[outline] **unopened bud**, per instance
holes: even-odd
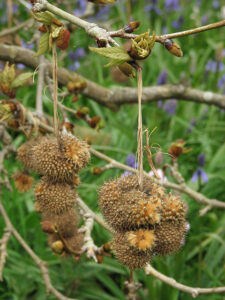
[[[105,121],[101,119],[98,123],[96,127],[97,130],[105,128]]]
[[[51,245],[52,250],[56,253],[61,254],[63,252],[64,246],[61,240],[56,240],[58,241],[53,242]]]
[[[56,39],[56,43],[57,47],[61,49],[62,50],[64,50],[68,48],[70,40],[70,32],[66,29],[62,29],[59,34],[58,38]]]
[[[101,119],[99,116],[94,116],[96,117],[92,117],[88,122],[91,128],[96,128],[97,125]]]
[[[56,232],[54,225],[50,222],[48,221],[43,221],[45,222],[41,222],[41,227],[43,232],[51,234],[52,233]]]
[[[134,21],[132,22],[131,22],[125,25],[124,27],[124,31],[127,33],[131,33],[138,29],[138,28],[140,25],[140,21]]]
[[[91,169],[90,172],[95,175],[98,175],[102,173],[102,172],[101,168],[97,167],[95,167]]]
[[[44,24],[38,28],[39,31],[43,33],[46,33],[47,31],[47,29],[45,25]]]
[[[76,113],[76,117],[80,119],[84,118],[85,116],[85,115],[89,114],[90,111],[88,107],[83,107],[79,109]]]
[[[179,57],[183,56],[183,53],[179,45],[176,43],[171,39],[166,39],[164,43],[165,48],[173,55]]]
[[[97,261],[99,264],[103,263],[104,257],[103,255],[98,254],[96,255]]]
[[[118,66],[118,67],[123,74],[131,78],[135,78],[136,76],[136,74],[133,68],[129,63],[125,62],[126,63],[123,63],[119,65]]]

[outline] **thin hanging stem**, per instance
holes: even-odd
[[[141,107],[142,89],[142,71],[141,67],[138,67],[137,71],[138,85],[138,179],[140,190],[144,189],[143,188],[143,148],[142,129],[142,111]]]
[[[54,133],[57,138],[58,136],[58,123],[57,112],[58,92],[58,81],[57,77],[58,69],[57,60],[57,56],[56,45],[54,41],[52,45],[53,64],[53,83],[54,87],[53,94],[54,112]]]

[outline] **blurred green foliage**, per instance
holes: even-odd
[[[143,126],[151,131],[157,126],[157,130],[151,135],[151,143],[159,145],[166,154],[170,144],[180,138],[185,139],[187,148],[192,148],[192,152],[178,158],[180,170],[189,186],[196,190],[200,189],[202,193],[208,197],[225,201],[225,165],[224,161],[225,149],[225,112],[217,107],[178,100],[176,113],[171,115],[158,106],[156,102],[143,105]],[[76,297],[80,300],[107,300],[126,299],[123,292],[124,282],[129,277],[129,271],[113,258],[106,257],[103,264],[97,264],[82,257],[78,263],[71,259],[62,259],[52,254],[46,243],[46,236],[40,229],[40,217],[34,210],[33,191],[20,195],[14,186],[12,193],[2,188],[2,201],[13,224],[34,251],[44,260],[48,261],[52,282],[56,288],[69,297]],[[192,286],[209,287],[225,285],[225,215],[223,210],[213,209],[201,218],[198,211],[203,207],[187,196],[183,195],[189,206],[188,220],[191,226],[184,247],[175,255],[153,259],[152,264],[158,270],[184,284]],[[188,82],[194,88],[223,93],[225,87],[218,87],[219,80],[225,73],[225,69],[207,70],[208,61],[215,61],[218,67],[222,61],[218,57],[218,50],[224,51],[224,28],[195,35],[181,38],[177,40],[184,54],[183,58],[177,58],[171,55],[159,44],[155,45],[152,54],[143,64],[143,80],[144,86],[156,85],[160,74],[164,69],[168,74],[168,83]],[[106,127],[98,133],[89,130],[85,122],[69,115],[71,122],[75,124],[77,133],[97,135],[99,143],[92,146],[124,164],[127,154],[136,153],[136,135],[138,111],[136,105],[123,105],[118,112],[114,112],[80,95],[79,101],[74,104],[71,97],[66,98],[63,103],[69,107],[89,106],[91,116],[100,116],[106,123]],[[141,20],[141,25],[137,33],[146,32],[149,28],[158,34],[183,30],[202,25],[207,18],[210,23],[222,20],[222,0],[218,1],[218,9],[214,7],[216,1],[179,0],[180,10],[165,11],[166,1],[147,1],[141,0],[131,2],[132,16],[134,20]],[[40,300],[47,299],[42,278],[39,270],[32,260],[15,239],[11,238],[8,244],[8,253],[7,262],[3,273],[4,281],[0,283],[0,299],[9,300]],[[76,71],[87,78],[107,87],[114,87],[120,85],[112,80],[111,69],[103,68],[106,59],[88,51],[88,46],[95,46],[95,41],[86,35],[83,30],[76,29],[72,35],[70,45],[67,52],[75,52],[78,47],[82,47],[87,54],[79,60],[80,67]],[[91,162],[81,173],[82,184],[78,188],[78,192],[90,208],[99,213],[97,198],[98,187],[107,179],[121,175],[122,171],[114,169],[106,171],[97,176],[91,174],[90,169],[96,166],[101,167],[106,163],[93,156]],[[150,276],[146,276],[142,270],[136,270],[134,276],[135,281],[143,283],[143,288],[139,292],[140,300],[162,300],[193,299],[190,295],[179,291]],[[114,30],[121,28],[127,21],[125,0],[116,2],[107,12],[97,13],[99,23]],[[204,169],[209,179],[208,183],[204,183],[199,187],[197,182],[192,184],[191,179],[198,166],[198,157],[199,153],[204,153],[206,158]],[[35,88],[26,85],[18,90],[17,97],[25,107],[35,108]],[[93,237],[97,245],[107,242],[111,236],[100,225],[94,224]],[[11,176],[20,166],[14,154],[5,163],[5,167]],[[20,21],[26,21],[30,13],[20,4],[15,11],[15,18]],[[10,130],[16,146],[21,145],[25,140],[24,134]],[[24,43],[30,40],[34,29],[26,30],[20,30],[19,35]],[[47,91],[44,96],[44,108],[46,113],[52,114],[52,105]],[[201,295],[198,299],[222,300],[225,296],[221,294]],[[72,63],[68,55],[61,54],[60,65],[68,68]],[[2,29],[6,27],[6,11],[3,4],[0,14]],[[172,23],[182,17],[182,22],[176,30]],[[162,11],[159,15],[149,6],[154,4]],[[0,237],[3,233],[4,223],[0,217]],[[143,165],[146,171],[150,170],[146,158]],[[136,86],[136,80],[134,79],[125,85]],[[164,162],[170,162],[170,157],[164,154]],[[48,299],[56,299],[51,294]],[[74,3],[70,5],[75,9]]]

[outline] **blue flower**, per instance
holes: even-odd
[[[138,167],[138,163],[136,162],[136,158],[134,154],[132,153],[130,154],[126,157],[126,164],[131,167],[133,168],[137,168]],[[128,171],[124,171],[124,173],[120,176],[122,177],[127,176],[132,174],[132,172]]]
[[[163,106],[163,110],[167,113],[171,115],[174,115],[176,112],[177,105],[177,101],[176,99],[172,99],[167,101],[166,102]]]
[[[191,125],[187,128],[187,132],[190,133],[193,131],[193,127],[195,127],[197,123],[196,119],[192,119],[189,123]]]
[[[198,156],[198,160],[199,166],[195,172],[194,173],[191,179],[192,182],[196,182],[199,177],[202,181],[202,182],[207,183],[209,181],[208,177],[206,173],[201,167],[203,167],[205,163],[205,155],[206,154],[202,153]]]
[[[213,60],[208,60],[207,65],[206,63],[205,70],[208,71],[215,72],[220,71],[220,72],[224,70],[224,64],[222,62],[218,62]]]
[[[165,0],[165,10],[168,11],[176,11],[180,9],[179,0]]]
[[[219,9],[220,8],[220,4],[219,1],[215,0],[214,2],[213,0],[212,7],[215,9]]]
[[[157,84],[160,85],[166,84],[168,80],[168,74],[166,70],[164,69],[159,75],[157,80]]]
[[[205,171],[199,167],[198,168],[194,173],[191,179],[192,182],[196,182],[198,178],[202,178],[200,179],[205,183],[209,182],[207,181],[209,180],[207,175]]]
[[[172,27],[177,30],[180,29],[181,26],[183,22],[183,16],[180,16],[178,19],[178,20],[172,22]]]
[[[79,17],[83,15],[86,10],[86,0],[80,0],[78,3],[78,8],[74,10],[74,14]]]
[[[161,15],[162,14],[161,10],[157,7],[157,4],[158,0],[153,0],[151,5],[146,5],[144,9],[145,9],[145,12],[154,11],[157,15]]]
[[[220,88],[225,88],[225,74],[223,74],[219,79],[217,84],[218,88],[219,88],[222,89]]]

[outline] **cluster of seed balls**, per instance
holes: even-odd
[[[78,232],[78,216],[74,206],[78,195],[74,189],[79,183],[78,173],[87,163],[90,158],[88,147],[86,143],[71,135],[67,134],[60,134],[58,138],[49,136],[44,136],[33,139],[22,145],[18,150],[18,160],[24,164],[26,168],[31,169],[43,177],[35,188],[35,197],[36,199],[35,208],[37,212],[42,213],[42,230],[48,234],[48,242],[53,251],[60,254],[73,253],[79,251],[82,245],[83,235]]]
[[[183,243],[188,224],[185,219],[187,211],[186,205],[179,197],[166,194],[163,188],[145,176],[142,191],[139,187],[137,175],[130,175],[122,178],[111,180],[103,185],[99,192],[99,204],[102,212],[105,218],[112,228],[114,232],[114,237],[112,241],[112,248],[115,255],[120,262],[131,269],[141,268],[145,266],[154,255],[163,255],[172,253],[179,249]]]

